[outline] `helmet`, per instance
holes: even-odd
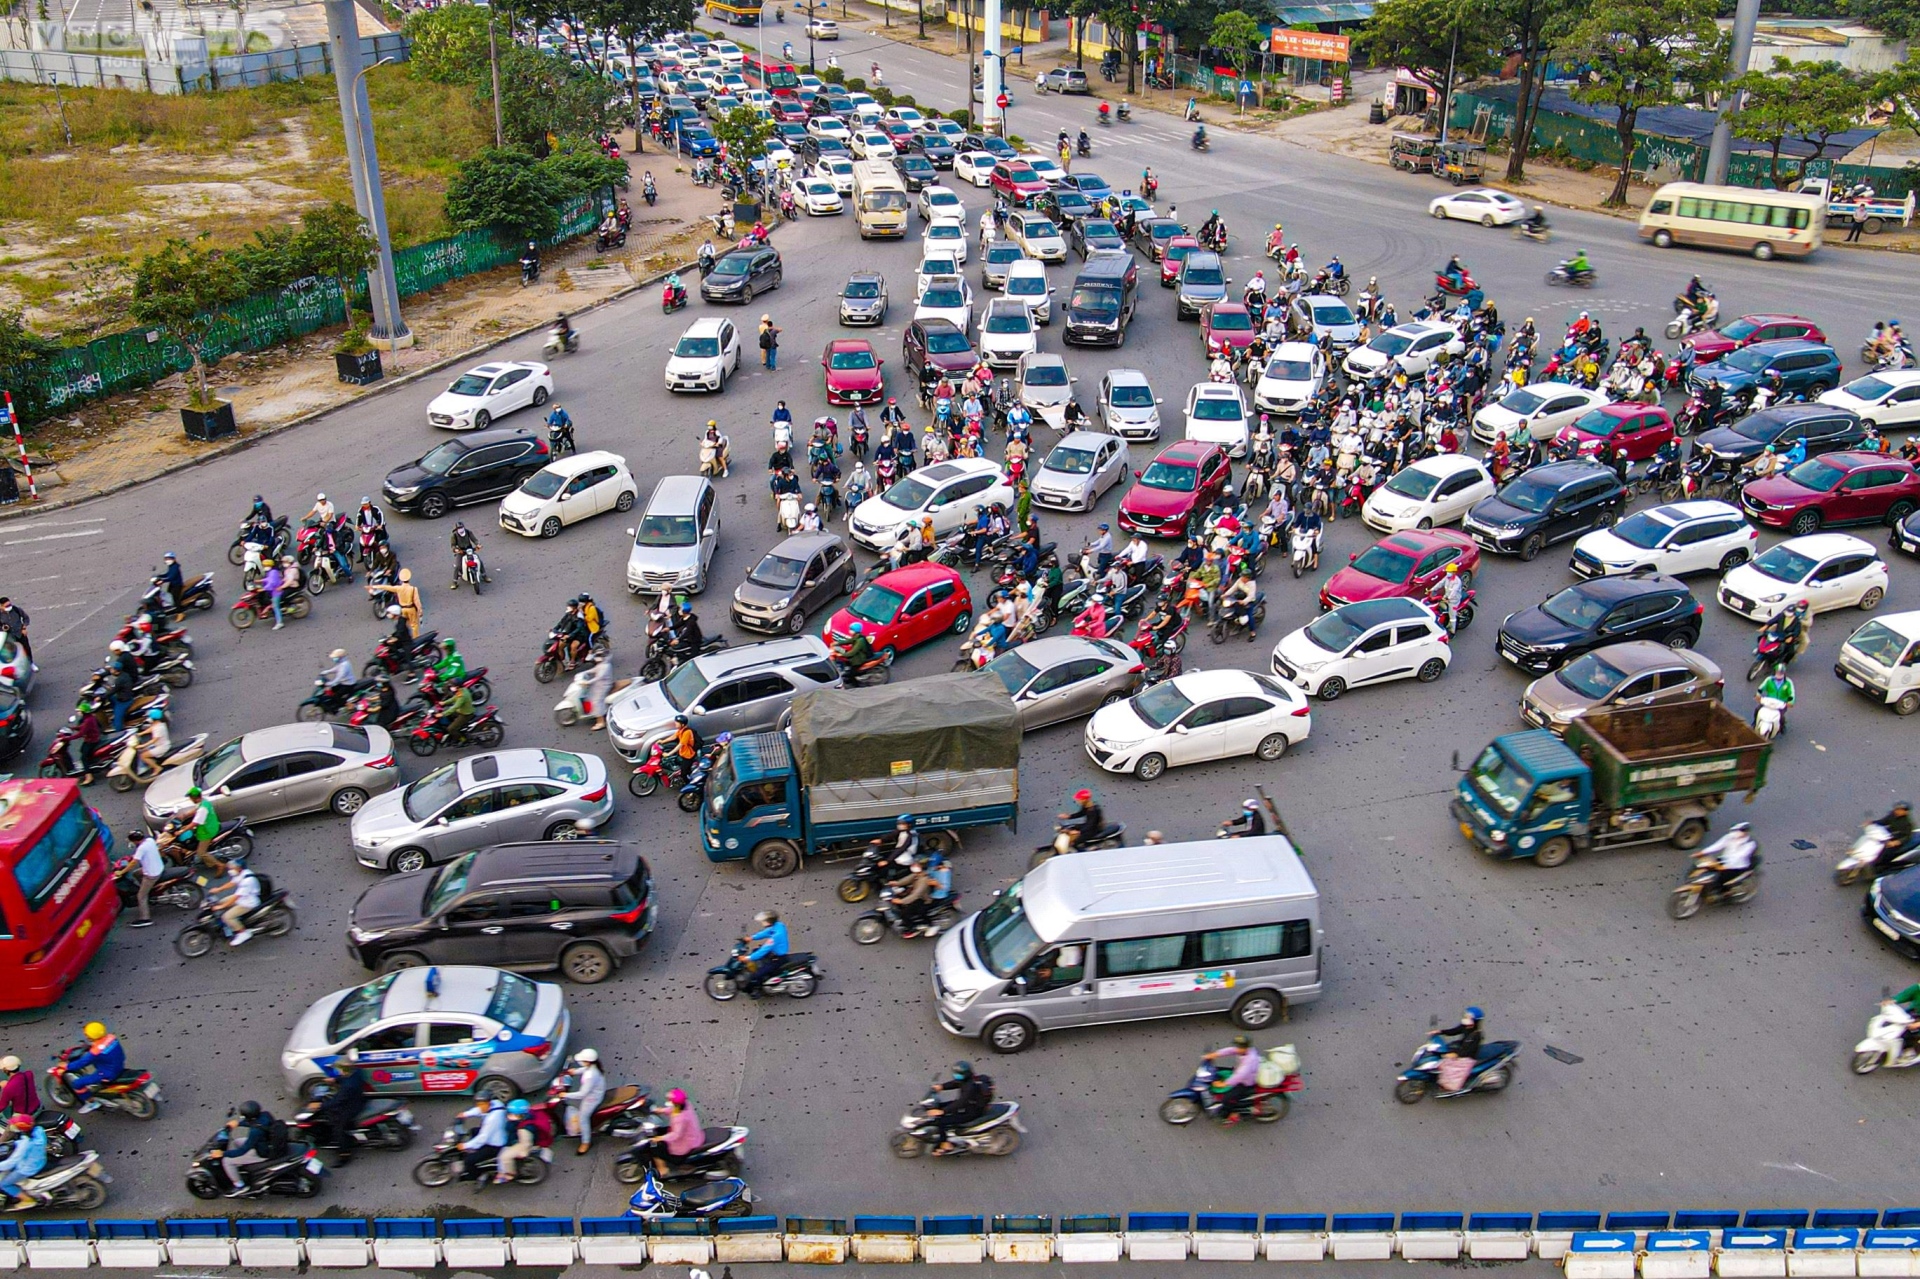
[[[1244,1035],[1236,1035],[1232,1041],[1233,1046],[1242,1049],[1246,1049],[1251,1047],[1250,1039]]]
[[[1751,829],[1751,822],[1742,821],[1734,824],[1730,829],[1730,833],[1744,833]]]
[[[517,1117],[528,1114],[530,1109],[528,1102],[523,1099],[516,1099],[508,1103],[507,1109],[509,1114]]]
[[[163,558],[168,561],[177,561],[177,555],[173,552],[170,551],[165,554]]]
[[[852,635],[859,635],[863,633],[863,624],[858,621],[850,623],[849,632]]]
[[[325,502],[327,499],[325,492],[321,492],[316,494],[316,502]]]
[[[805,504],[804,511],[807,513],[816,513],[816,506],[812,503]]]
[[[685,1106],[689,1100],[686,1093],[683,1089],[677,1088],[673,1088],[668,1095],[668,1100],[670,1104],[681,1106]]]
[[[1243,809],[1247,811],[1256,811],[1260,804],[1256,798],[1250,797],[1243,801]]]
[[[348,656],[347,650],[343,648],[335,648],[329,655],[331,659],[338,660]]]
[[[150,709],[147,714],[147,718],[151,721],[160,721],[166,719],[166,714],[163,708],[157,706]]]
[[[1456,575],[1458,571],[1458,564],[1450,562],[1443,568],[1446,575]]]
[[[363,495],[360,501],[360,506],[369,506],[372,504],[369,496]]]
[[[973,1077],[974,1071],[970,1062],[963,1060],[954,1062],[952,1070],[953,1077],[958,1080],[966,1080]]]
[[[32,1116],[24,1113],[19,1113],[12,1116],[8,1123],[11,1128],[22,1133],[29,1131],[34,1127],[35,1122]]]
[[[123,641],[115,640],[110,643],[110,652],[119,653],[127,651],[127,646]]]
[[[687,715],[680,714],[675,716],[675,723],[681,725],[686,725],[688,721]]]
[[[755,922],[764,925],[768,925],[778,922],[780,917],[777,910],[770,909],[759,912],[755,917]]]
[[[1911,805],[1909,801],[1903,799],[1896,802],[1893,806],[1893,811],[1897,812],[1910,810]],[[7,1068],[4,1062],[0,1062],[0,1068]]]
[[[714,744],[718,746],[724,746],[730,743],[733,737],[732,733],[723,731],[715,736]]]
[[[1277,231],[1283,230],[1283,224],[1280,222],[1276,222],[1274,225],[1274,229]]]
[[[104,1024],[97,1021],[93,1021],[86,1024],[83,1028],[83,1036],[89,1040],[95,1040],[105,1037],[107,1033],[107,1029]]]
[[[389,605],[385,612],[385,616],[389,618],[397,618],[401,616],[402,611],[400,607],[396,605]]]
[[[1485,1013],[1483,1009],[1478,1006],[1469,1006],[1465,1011],[1465,1015],[1467,1019],[1477,1022],[1484,1019]]]
[[[574,1061],[584,1064],[598,1063],[599,1055],[595,1049],[586,1048],[575,1054]]]
[[[203,793],[198,786],[188,787],[186,794],[186,798],[195,800],[200,799]]]
[[[10,1073],[19,1071],[22,1067],[22,1061],[16,1056],[9,1055],[0,1059],[0,1069]]]
[[[896,820],[896,826],[904,825],[910,827],[913,823],[913,819],[912,815],[903,813],[898,816]]]
[[[238,1109],[241,1116],[251,1119],[259,1117],[262,1109],[259,1103],[253,1100],[248,1100],[241,1103]]]
[[[1074,793],[1073,799],[1078,803],[1086,803],[1091,801],[1093,797],[1092,792],[1088,789],[1083,788]]]

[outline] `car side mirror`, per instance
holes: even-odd
[[[1157,406],[1164,404],[1164,398],[1156,397],[1153,403]]]
[[[634,527],[629,527],[624,530],[626,536],[631,537],[636,536],[636,531]]]
[[[440,826],[446,826],[450,824],[451,818],[444,815],[436,819],[434,824]]]
[[[1185,735],[1190,731],[1184,723],[1174,725],[1172,731],[1176,734]]]
[[[1354,563],[1357,559],[1357,553],[1350,553],[1349,557],[1349,563]]]
[[[564,491],[558,495],[558,500],[562,502],[570,500],[571,494],[572,493]]]

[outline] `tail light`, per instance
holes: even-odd
[[[1702,615],[1704,611],[1704,607],[1702,603],[1696,601],[1693,611],[1693,615],[1697,617]]]
[[[380,758],[369,762],[366,767],[374,769],[390,769],[396,767],[395,755],[390,753]],[[359,723],[364,716],[357,711],[353,718],[353,722]]]
[[[1307,717],[1310,713],[1310,707],[1303,703],[1302,705],[1290,712],[1292,717],[1302,718]]]
[[[550,1041],[542,1040],[522,1050],[539,1061],[544,1062],[554,1049],[554,1044]]]
[[[601,787],[580,797],[584,802],[597,803],[605,799],[609,792],[608,786],[604,783]]]
[[[1140,674],[1144,672],[1145,668],[1143,664],[1137,663],[1129,668],[1127,674]]]
[[[610,918],[621,923],[631,925],[640,923],[648,908],[648,903],[644,898],[635,907],[630,910],[613,914]]]
[[[1437,638],[1444,644],[1450,644],[1451,638],[1451,634],[1443,629]]]

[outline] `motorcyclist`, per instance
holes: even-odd
[[[712,271],[717,257],[716,249],[711,240],[706,240],[700,246],[697,253],[697,264],[703,278]]]
[[[1077,153],[1084,156],[1091,154],[1091,142],[1087,131],[1081,129],[1078,133],[1076,141]],[[1108,109],[1106,103],[1101,103],[1102,119],[1107,118]]]
[[[275,1119],[256,1101],[248,1100],[241,1103],[236,1114],[226,1121],[223,1145],[222,1169],[231,1186],[226,1197],[242,1197],[249,1188],[244,1169],[248,1165],[264,1161],[274,1153],[270,1148],[275,1143],[270,1139],[275,1131]]]
[[[1215,1083],[1210,1090],[1209,1109],[1216,1113],[1225,1113],[1227,1123],[1238,1123],[1241,1109],[1254,1092],[1260,1059],[1246,1035],[1236,1035],[1230,1045],[1207,1053],[1203,1059],[1210,1064],[1227,1068],[1229,1072],[1225,1078]]]
[[[607,1089],[606,1076],[600,1065],[598,1051],[590,1047],[578,1051],[573,1058],[573,1068],[569,1071],[571,1086],[561,1095],[565,1105],[565,1131],[578,1139],[577,1154],[586,1155],[590,1152],[594,1115],[606,1096]]]
[[[1887,873],[1894,862],[1913,845],[1915,833],[1915,825],[1908,801],[1902,800],[1895,803],[1889,812],[1876,822],[1887,831],[1890,837],[1877,856],[1872,870],[1875,875]]]
[[[685,1091],[676,1087],[668,1095],[667,1113],[669,1117],[669,1126],[666,1132],[653,1143],[657,1150],[652,1164],[657,1175],[665,1177],[670,1170],[666,1159],[684,1157],[699,1148],[704,1138],[704,1131]]]
[[[1570,279],[1581,280],[1591,277],[1593,271],[1584,248],[1578,250],[1562,264]]]
[[[457,588],[463,556],[468,551],[473,551],[477,560],[479,544],[476,535],[461,522],[457,520],[450,534],[450,542],[454,563],[454,576],[451,585]],[[481,581],[490,582],[482,563],[481,568]]]
[[[557,312],[551,332],[561,343],[564,350],[571,351],[575,349],[578,340],[576,330],[571,326],[570,317],[565,311]]]
[[[954,1148],[950,1138],[951,1130],[979,1119],[992,1103],[993,1093],[991,1081],[983,1076],[977,1075],[968,1061],[957,1061],[949,1076],[935,1081],[933,1090],[935,1104],[924,1111],[925,1117],[933,1121],[939,1136],[939,1142],[934,1151],[935,1155],[950,1153]]]
[[[687,296],[685,287],[677,271],[670,272],[663,283],[667,296],[675,306],[684,304]]]
[[[1205,149],[1208,145],[1208,137],[1204,124],[1198,124],[1192,136],[1191,144],[1194,149]]]
[[[1750,832],[1750,823],[1742,821],[1737,823],[1724,835],[1696,855],[1697,860],[1715,871],[1715,888],[1723,889],[1732,881],[1750,870],[1757,851],[1757,844]]]
[[[1071,630],[1072,635],[1095,639],[1107,638],[1109,618],[1104,597],[1095,593],[1089,603],[1073,620]]]
[[[365,1106],[369,1090],[369,1080],[359,1061],[357,1052],[351,1051],[334,1063],[323,1066],[323,1071],[332,1081],[331,1087],[314,1111],[316,1139],[337,1151],[343,1161],[351,1158],[352,1144],[349,1135]]]
[[[1440,586],[1440,599],[1446,614],[1445,623],[1449,634],[1457,630],[1459,610],[1465,596],[1465,587],[1456,562],[1449,562],[1444,568]]]
[[[1103,811],[1090,790],[1084,788],[1074,793],[1075,808],[1070,812],[1057,815],[1057,819],[1075,849],[1082,846],[1098,835],[1105,827]]]
[[[1799,600],[1777,614],[1761,630],[1759,638],[1776,640],[1781,646],[1782,658],[1780,662],[1782,666],[1795,659],[1804,651],[1810,641],[1810,631],[1808,625],[1809,606],[1807,600]]]
[[[356,672],[345,648],[337,648],[330,653],[330,664],[321,670],[320,674],[325,689],[334,689],[349,685],[356,680]]]
[[[1486,1015],[1483,1009],[1477,1006],[1468,1006],[1459,1024],[1432,1032],[1433,1037],[1441,1040],[1450,1054],[1471,1059],[1477,1059],[1481,1051],[1484,1039],[1484,1023]]]
[[[459,1145],[463,1167],[458,1179],[465,1181],[477,1180],[480,1176],[480,1165],[492,1154],[497,1158],[497,1153],[509,1143],[509,1117],[505,1104],[495,1097],[480,1101],[473,1107],[459,1115],[460,1119],[474,1118],[480,1121],[476,1131]]]
[[[1241,625],[1245,629],[1247,641],[1251,643],[1256,640],[1257,626],[1255,608],[1259,595],[1257,583],[1252,574],[1250,564],[1243,563],[1232,583],[1220,597],[1220,607],[1224,615]]]
[[[573,422],[570,415],[562,404],[557,401],[545,420],[548,427],[550,447],[558,451],[572,452],[576,448],[573,432]]]
[[[1250,838],[1264,836],[1266,832],[1266,824],[1260,801],[1255,797],[1248,797],[1243,801],[1240,814],[1223,825],[1222,830],[1225,838]]]
[[[232,947],[239,947],[252,937],[254,931],[244,926],[246,917],[261,905],[262,890],[258,875],[240,861],[230,859],[225,864],[226,880],[209,894],[208,903],[221,924]]]
[[[1683,293],[1675,300],[1694,313],[1697,322],[1704,323],[1707,318],[1710,302],[1714,295],[1703,283],[1698,275],[1693,275]]]
[[[859,670],[873,660],[873,651],[862,622],[855,621],[850,624],[845,641],[839,645],[833,655],[841,669],[843,676]]]
[[[776,910],[766,910],[755,917],[756,931],[742,938],[749,951],[744,957],[741,988],[750,995],[756,994],[763,981],[779,968],[779,963],[789,952],[789,931]]]
[[[1532,209],[1530,215],[1522,223],[1528,234],[1537,236],[1543,234],[1549,230],[1549,223],[1542,206],[1535,204]]]
[[[1456,292],[1463,288],[1466,274],[1466,270],[1457,255],[1452,255],[1448,262],[1437,274],[1448,281],[1451,286]]]
[[[31,1208],[37,1202],[24,1191],[21,1183],[42,1172],[48,1163],[47,1132],[36,1124],[31,1114],[15,1114],[6,1122],[14,1143],[0,1163],[0,1192],[8,1196],[8,1207],[12,1210]]]
[[[95,1021],[84,1025],[83,1034],[88,1048],[67,1062],[66,1081],[73,1094],[83,1102],[78,1113],[86,1113],[99,1109],[100,1102],[91,1098],[91,1091],[99,1085],[112,1082],[125,1069],[126,1059],[124,1047],[116,1034],[110,1034],[103,1023]]]
[[[1756,690],[1756,701],[1769,698],[1777,699],[1783,703],[1782,715],[1783,721],[1786,712],[1793,705],[1795,698],[1795,689],[1784,664],[1776,664],[1767,677]]]

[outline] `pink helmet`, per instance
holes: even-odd
[[[684,1090],[679,1088],[673,1088],[668,1095],[668,1101],[672,1104],[682,1106],[687,1105],[688,1097]]]

